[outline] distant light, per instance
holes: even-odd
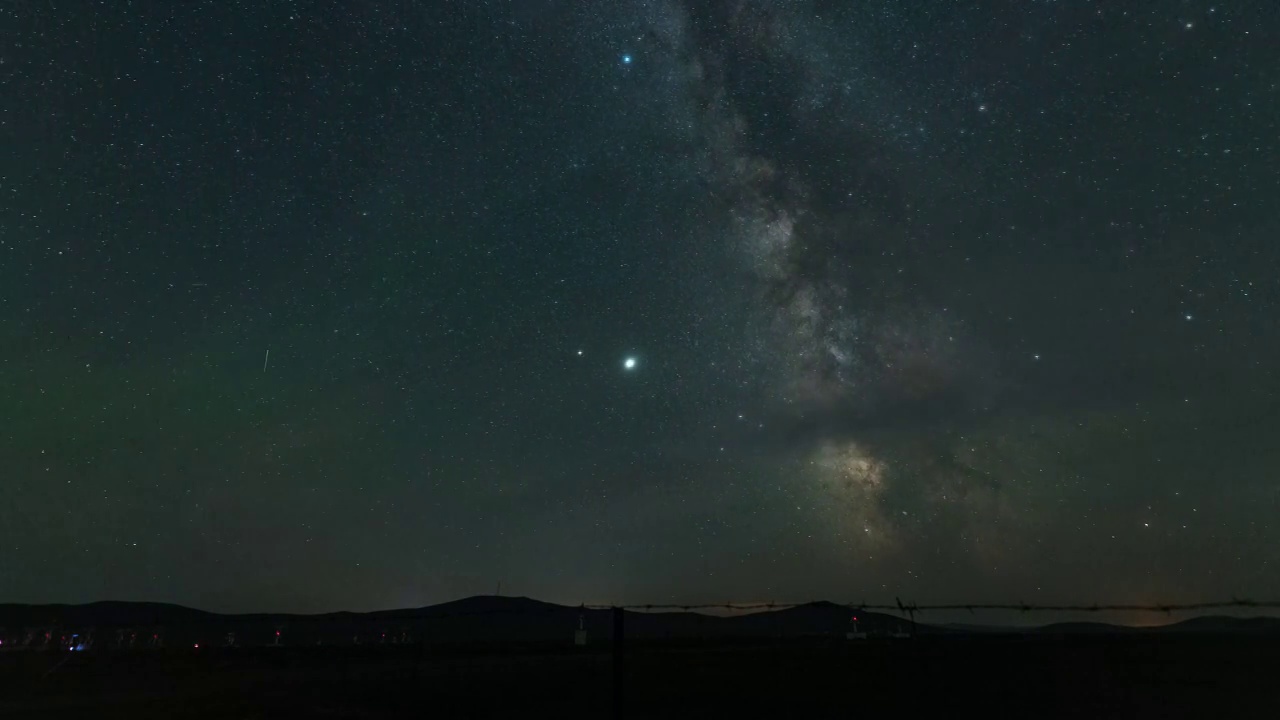
[[[1194,316],[1190,314],[1186,314],[1184,317],[1186,321],[1192,321]]]
[[[576,354],[579,356],[581,356],[583,355],[583,351],[582,350],[578,350]]]
[[[630,370],[634,369],[637,365],[637,359],[634,357],[627,357],[624,361],[623,365],[625,369]]]
[[[630,54],[622,54],[621,60],[624,65],[630,65],[633,60],[633,56]]]
[[[194,646],[195,649],[199,649],[200,646],[197,642]]]

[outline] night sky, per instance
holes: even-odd
[[[416,606],[495,590],[558,602],[855,601],[1169,602],[1280,596],[1280,9],[1273,0],[1179,1],[492,0],[207,2],[50,0],[0,6],[0,601],[165,600],[217,611],[316,611]]]

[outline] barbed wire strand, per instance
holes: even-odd
[[[818,605],[842,607],[853,612],[898,612],[913,618],[916,614],[956,611],[1048,612],[1083,613],[1114,612],[1149,612],[1174,613],[1233,609],[1280,610],[1280,600],[1258,600],[1235,598],[1228,600],[1182,603],[1103,603],[1087,604],[983,603],[945,603],[925,604],[904,602],[896,598],[894,603],[836,602],[828,601],[776,602],[602,604],[583,603],[575,606],[538,603],[534,606],[435,611],[430,608],[364,613],[328,613],[312,615],[265,615],[261,614],[215,615],[202,619],[195,624],[233,622],[266,623],[282,629],[293,623],[333,621],[383,622],[389,627],[415,622],[463,617],[507,615],[514,616],[590,611],[608,611],[619,610],[644,613],[722,611],[745,612],[775,611]],[[10,630],[87,625],[99,625],[122,630],[185,624],[180,620],[157,617],[150,619],[136,618],[133,622],[87,621],[68,623],[63,618],[50,618],[44,622],[30,620],[10,625]]]
[[[909,613],[952,611],[974,612],[979,610],[1033,612],[1161,612],[1168,613],[1239,608],[1262,609],[1280,609],[1280,600],[1259,601],[1244,599],[1188,603],[1164,603],[1142,604],[1131,603],[1059,604],[1009,603],[959,603],[925,604],[897,602],[893,603],[830,603],[825,601],[745,603],[657,604],[585,605],[586,609],[603,610],[616,608],[626,610],[648,612],[680,611],[693,612],[709,610],[760,611],[791,609],[808,605],[825,604],[838,605],[854,611],[895,611]]]

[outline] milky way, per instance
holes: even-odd
[[[877,446],[865,431],[898,413],[932,414],[961,412],[991,390],[979,386],[998,372],[994,366],[973,367],[975,350],[963,326],[919,296],[892,271],[896,256],[912,252],[903,229],[911,200],[893,169],[900,161],[878,127],[867,127],[867,112],[852,98],[821,97],[829,54],[800,18],[772,4],[743,2],[693,5],[662,44],[678,56],[706,161],[703,170],[716,196],[724,200],[725,233],[722,238],[741,260],[742,281],[756,299],[749,331],[766,362],[780,423],[809,424],[811,449],[801,442],[798,452],[812,454],[810,478],[817,502],[866,536],[857,542],[885,542],[898,531],[900,514],[886,508],[886,484],[902,484],[906,493],[931,493],[937,474],[913,473],[890,460],[897,448]],[[947,505],[968,496],[962,491],[936,499]]]

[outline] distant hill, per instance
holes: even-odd
[[[0,604],[0,627],[52,625],[138,626],[186,624],[209,622],[223,616],[178,605],[144,602],[102,601],[80,605],[68,605],[58,604],[42,605]]]
[[[120,642],[130,631],[161,635],[167,646],[222,645],[232,633],[237,645],[269,645],[279,636],[283,645],[342,645],[424,641],[435,643],[509,642],[570,642],[579,626],[587,631],[589,642],[607,642],[613,631],[612,611],[559,605],[523,597],[477,596],[425,607],[362,613],[343,612],[312,615],[268,614],[223,615],[162,603],[100,602],[83,605],[34,605],[0,604],[0,639],[9,647],[21,642],[33,628],[94,634],[96,647]],[[624,619],[628,639],[744,639],[820,637],[844,637],[856,613],[859,630],[872,636],[911,631],[911,622],[892,615],[855,611],[838,604],[818,602],[776,610],[718,617],[694,612],[627,612]],[[917,625],[919,634],[1033,633],[1038,634],[1230,633],[1280,632],[1280,618],[1202,617],[1154,628],[1137,628],[1089,622],[1058,623],[1036,628],[1017,628]]]
[[[1159,632],[1185,632],[1238,633],[1256,634],[1261,633],[1280,633],[1280,618],[1264,617],[1241,618],[1222,616],[1201,616],[1150,629]]]
[[[477,596],[426,607],[361,613],[342,612],[311,615],[269,614],[222,615],[174,605],[151,603],[103,602],[80,605],[0,605],[0,637],[15,643],[28,628],[55,628],[76,632],[93,630],[100,643],[107,634],[116,637],[118,629],[162,631],[167,644],[223,643],[229,633],[235,633],[237,645],[271,644],[279,631],[284,644],[361,644],[424,639],[434,642],[518,642],[569,641],[580,626],[597,642],[610,638],[613,627],[611,609],[583,609],[543,602],[523,597]],[[846,607],[829,603],[813,603],[784,609],[729,616],[716,616],[693,612],[626,612],[625,621],[627,637],[638,639],[757,638],[841,636],[850,629],[854,613]],[[859,613],[859,630],[875,635],[907,630],[910,623],[890,615]]]
[[[1097,622],[1068,622],[1052,624],[1031,629],[1029,632],[1053,634],[1181,634],[1186,633],[1243,634],[1280,633],[1280,618],[1261,617],[1241,618],[1222,616],[1202,616],[1164,625],[1136,627]]]
[[[1079,622],[1069,622],[1055,623],[1030,629],[1025,631],[1040,634],[1071,634],[1075,635],[1112,634],[1125,634],[1143,632],[1141,628],[1097,622],[1077,621]]]
[[[956,633],[983,634],[998,633],[1021,632],[1022,628],[1006,626],[996,626],[965,623],[946,623],[934,627],[938,630]]]

